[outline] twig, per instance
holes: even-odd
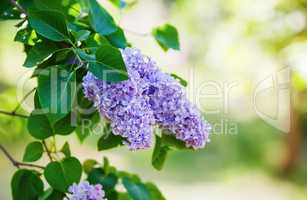
[[[44,167],[39,165],[24,163],[20,162],[15,160],[4,147],[4,146],[0,144],[0,148],[1,150],[9,160],[15,167],[20,168],[20,166],[24,166],[37,168],[44,169]]]
[[[21,12],[25,14],[27,14],[25,9],[18,4],[16,0],[10,0],[10,3],[14,6]]]
[[[34,88],[28,92],[17,105],[13,111],[11,113],[15,114],[22,104],[29,96],[30,95],[37,89],[35,88]]]
[[[41,141],[43,142],[43,145],[48,156],[51,162],[52,160],[53,162],[53,159],[47,145],[45,141],[46,140]]]
[[[28,116],[26,115],[21,114],[17,113],[15,113],[7,111],[0,110],[0,114],[8,115],[13,116],[15,116],[23,118],[28,118]]]

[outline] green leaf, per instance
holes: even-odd
[[[68,141],[67,143],[66,141],[60,151],[61,152],[67,157],[71,157],[71,153],[69,145]]]
[[[117,82],[125,80],[129,79],[128,78],[128,74],[121,53],[118,49],[113,47],[110,45],[105,45],[98,49],[96,53],[96,62],[91,62],[89,65],[89,71],[93,73],[94,75],[100,79],[105,80],[111,82]]]
[[[169,146],[170,147],[174,147],[178,149],[187,149],[185,142],[177,139],[176,138],[175,136],[171,134],[167,131],[163,131],[162,134],[162,144],[165,145]]]
[[[34,109],[28,119],[28,123],[27,127],[29,132],[34,138],[42,140],[43,139],[45,139],[53,135],[53,131],[48,119],[45,114],[40,114],[35,110]]]
[[[115,186],[117,183],[118,179],[116,175],[112,173],[111,173],[107,175],[104,172],[101,168],[94,168],[88,175],[88,179],[89,183],[94,184],[101,184],[103,187],[106,193],[107,193],[115,188]]]
[[[116,200],[131,200],[131,198],[127,192],[119,192],[118,195],[118,199]]]
[[[177,75],[173,73],[171,73],[171,76],[179,81],[182,86],[187,87],[188,83],[186,80]]]
[[[90,37],[91,32],[87,30],[79,30],[81,31],[73,32],[73,34],[74,36],[77,41],[83,41],[87,39],[88,39],[89,35]]]
[[[88,0],[89,11],[89,15],[90,23],[93,29],[97,32],[102,35],[108,35],[115,32],[117,29],[117,27],[112,17],[103,7],[98,4],[96,0]]]
[[[54,43],[48,42],[42,42],[35,45],[35,46],[31,48],[23,65],[26,67],[33,67],[41,63],[47,58],[53,54],[58,48],[57,47]]]
[[[166,24],[164,25],[153,29],[152,33],[154,37],[163,50],[167,51],[169,48],[177,50],[181,49],[180,48],[180,46],[178,37],[178,33],[175,27],[169,24]]]
[[[152,164],[155,169],[160,170],[163,168],[164,163],[166,159],[167,154],[169,150],[169,147],[162,144],[162,142],[161,137],[157,136],[156,137],[156,141],[154,149],[152,156]]]
[[[30,25],[36,32],[49,39],[55,41],[64,41],[69,39],[69,35],[67,29],[65,20],[65,16],[59,12],[55,11],[42,11],[30,10],[28,14],[28,18]]]
[[[40,142],[36,141],[34,142],[32,142],[27,145],[23,158],[23,161],[26,162],[33,162],[39,160],[43,154],[44,150],[42,144]]]
[[[125,8],[127,5],[127,4],[126,0],[108,0],[111,1],[112,4],[121,9]]]
[[[12,179],[11,184],[13,200],[32,200],[37,199],[39,195],[43,193],[43,183],[42,181],[37,174],[32,171],[24,169],[21,169],[16,172],[15,173]]]
[[[140,183],[134,183],[130,178],[126,177],[125,176],[122,180],[122,182],[127,191],[132,198],[134,200],[151,200],[151,197],[149,192],[144,184]]]
[[[94,166],[98,164],[99,163],[95,160],[91,159],[88,159],[84,161],[83,164],[83,168],[84,172],[88,174],[89,173],[93,170]]]
[[[104,128],[104,133],[100,138],[98,142],[98,149],[99,151],[103,150],[107,150],[118,146],[122,145],[124,140],[121,136],[117,135],[114,135],[111,131],[111,129],[110,124],[107,124]]]
[[[49,163],[46,167],[44,171],[44,175],[46,179],[50,186],[57,190],[62,192],[66,192],[67,189],[71,184],[79,182],[82,174],[82,167],[80,163],[77,159],[73,157],[68,157],[70,158],[66,158],[60,162],[57,161]]]
[[[64,117],[55,122],[53,126],[53,131],[54,129],[55,134],[62,135],[67,135],[71,133],[75,130],[75,126],[73,125],[72,118],[73,117],[71,113],[69,113]]]
[[[151,196],[151,200],[166,200],[166,199],[160,191],[156,185],[150,182],[146,183],[145,185],[147,189],[148,190],[149,190]]]
[[[123,49],[127,47],[128,45],[125,35],[123,31],[120,27],[117,28],[119,29],[115,32],[111,34],[106,36],[106,37],[112,45],[118,48],[122,48]]]
[[[63,200],[64,196],[65,198],[65,193],[60,192],[55,190],[51,188],[49,188],[37,199],[40,200]]]
[[[82,143],[85,139],[87,137],[94,131],[97,125],[99,121],[100,123],[100,114],[97,112],[96,112],[89,116],[88,115],[84,115],[80,114],[79,119],[80,117],[80,121],[75,131],[80,142]],[[81,105],[80,103],[79,105]],[[82,107],[81,108],[82,110]]]
[[[11,5],[10,0],[1,0],[0,3],[0,20],[3,19],[19,19],[20,17],[20,12],[18,10],[14,9],[15,8]]]
[[[24,44],[33,46],[34,45],[36,40],[37,40],[37,36],[35,32],[35,31],[28,27],[27,28],[21,29],[17,32],[15,36],[14,41],[16,41],[20,42]]]
[[[45,69],[41,71],[38,77],[38,93],[41,106],[49,112],[47,116],[52,125],[53,124],[60,119],[64,118],[71,111],[76,93],[76,75],[75,71],[71,72],[67,69],[68,66],[59,65],[57,66],[52,66]]]

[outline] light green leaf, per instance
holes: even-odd
[[[37,141],[33,142],[32,142],[27,145],[23,158],[23,161],[26,162],[33,162],[39,160],[42,156],[44,151],[43,147],[41,143]]]
[[[78,183],[80,180],[82,172],[82,167],[80,163],[77,159],[73,157],[69,157],[60,162],[56,161],[49,163],[46,167],[44,171],[44,175],[46,179],[50,186],[57,190],[62,192],[66,192],[68,187],[72,184],[74,183]]]
[[[171,76],[179,81],[182,86],[187,87],[188,83],[187,81],[176,74],[172,73],[171,72]]]
[[[69,145],[68,141],[67,143],[66,141],[60,151],[61,152],[67,157],[71,157],[71,153]]]
[[[15,173],[12,179],[11,184],[12,194],[13,200],[33,200],[38,198],[43,192],[43,188],[44,188],[42,180],[39,177],[34,171],[32,171],[24,169],[21,169],[16,172]]]
[[[97,164],[99,163],[95,160],[91,159],[88,159],[84,161],[83,164],[83,168],[84,172],[88,174],[89,173],[90,173],[96,164]]]
[[[65,20],[65,16],[59,12],[55,11],[42,11],[30,10],[28,14],[28,18],[30,25],[36,32],[49,39],[55,41],[64,41],[69,39],[69,35],[67,29]]]
[[[97,32],[102,35],[108,35],[115,32],[117,30],[117,26],[116,26],[114,21],[112,17],[102,6],[98,4],[96,0],[88,0],[89,12],[89,17],[92,28]]]
[[[79,41],[83,41],[85,40],[90,36],[91,32],[87,30],[80,30],[76,32],[73,32],[73,34],[76,40]]]
[[[178,33],[175,27],[169,24],[166,24],[164,25],[153,29],[152,33],[154,37],[163,50],[167,51],[169,48],[177,50],[181,49],[180,48],[179,40],[178,35]]]
[[[160,191],[156,185],[150,182],[146,183],[145,185],[147,189],[148,190],[149,190],[151,196],[151,200],[166,200],[166,199]]]

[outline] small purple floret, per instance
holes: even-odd
[[[85,181],[82,182],[78,184],[75,183],[68,188],[68,192],[72,194],[68,197],[66,197],[62,200],[107,200],[103,197],[105,196],[105,192],[103,190],[101,185],[100,184],[94,185],[90,185],[89,182]]]

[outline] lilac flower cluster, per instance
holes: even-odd
[[[72,194],[71,195],[70,197],[66,197],[62,200],[106,200],[104,197],[105,194],[103,190],[102,191],[102,187],[100,184],[94,185],[90,185],[89,182],[85,181],[78,184],[75,183],[69,187],[68,191]]]
[[[187,98],[184,91],[179,82],[169,75],[160,71],[155,63],[152,59],[141,54],[139,50],[127,48],[121,52],[128,71],[129,79],[118,83],[110,83],[97,79],[93,74],[89,73],[84,77],[83,84],[85,96],[95,103],[101,114],[110,120],[113,133],[126,138],[130,149],[142,149],[151,146],[151,138],[153,130],[153,125],[157,125],[162,128],[168,129],[175,134],[176,138],[185,142],[187,147],[198,148],[203,147],[208,140],[210,129],[210,125],[206,122],[202,120],[201,114],[191,103]]]

